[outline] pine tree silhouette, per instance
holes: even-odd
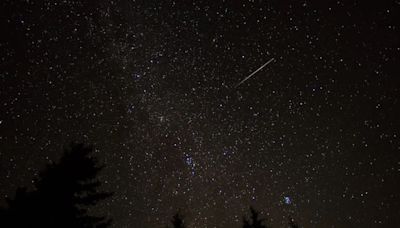
[[[179,212],[174,215],[172,220],[171,221],[172,225],[173,223],[173,228],[185,228],[183,216],[182,216]]]
[[[267,226],[263,225],[263,223],[265,219],[259,219],[259,213],[252,207],[250,207],[251,215],[251,221],[247,220],[245,216],[243,219],[243,228],[267,228]]]
[[[103,166],[98,166],[96,160],[90,156],[93,149],[82,144],[71,144],[70,149],[66,150],[64,154],[58,163],[49,165],[41,172],[37,181],[35,181],[35,189],[30,192],[23,188],[18,189],[14,199],[8,201],[8,208],[2,210],[0,214],[0,227],[75,227],[79,228],[88,227],[106,227],[112,222],[104,217],[90,215],[88,209],[92,206],[96,205],[99,201],[110,197],[112,193],[101,192],[97,189],[101,184],[96,178]]]

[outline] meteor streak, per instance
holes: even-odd
[[[275,59],[273,58],[271,58],[271,59],[255,71],[248,76],[238,83],[235,87],[236,89],[239,86],[254,75],[261,70]]]

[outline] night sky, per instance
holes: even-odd
[[[95,154],[106,166],[100,177],[106,190],[115,191],[114,196],[95,209],[114,218],[113,227],[163,228],[178,209],[184,214],[188,227],[240,227],[242,219],[252,204],[273,227],[282,227],[290,216],[304,227],[397,227],[400,220],[400,1],[329,1],[280,1],[276,0],[176,1],[137,0],[93,1],[2,0],[1,4],[0,70],[0,204],[13,195],[18,186],[31,186],[32,180],[46,164],[59,158],[65,146],[72,141],[94,144]],[[240,82],[271,59],[273,61],[237,87]]]

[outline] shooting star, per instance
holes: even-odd
[[[266,66],[271,63],[274,59],[275,58],[271,58],[271,59],[255,71],[248,76],[238,83],[235,87],[236,89],[239,86],[254,75],[261,70]]]

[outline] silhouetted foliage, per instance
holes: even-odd
[[[90,156],[93,149],[82,144],[72,144],[70,149],[66,150],[64,154],[58,163],[48,165],[40,174],[38,179],[35,183],[35,189],[29,192],[23,188],[19,188],[16,192],[15,198],[8,201],[8,208],[2,210],[0,214],[1,223],[0,227],[78,227],[107,227],[111,222],[104,217],[92,216],[88,212],[89,207],[95,205],[100,201],[109,197],[112,193],[100,192],[98,190],[100,183],[96,178],[103,166],[98,166],[96,160]]]
[[[173,228],[185,228],[183,216],[182,216],[179,212],[174,215],[172,220],[171,221],[172,225],[173,223]]]
[[[251,221],[247,220],[245,216],[243,219],[243,228],[267,228],[267,226],[265,225],[263,225],[263,223],[265,219],[259,219],[259,215],[257,211],[252,207],[250,207],[251,215]]]

